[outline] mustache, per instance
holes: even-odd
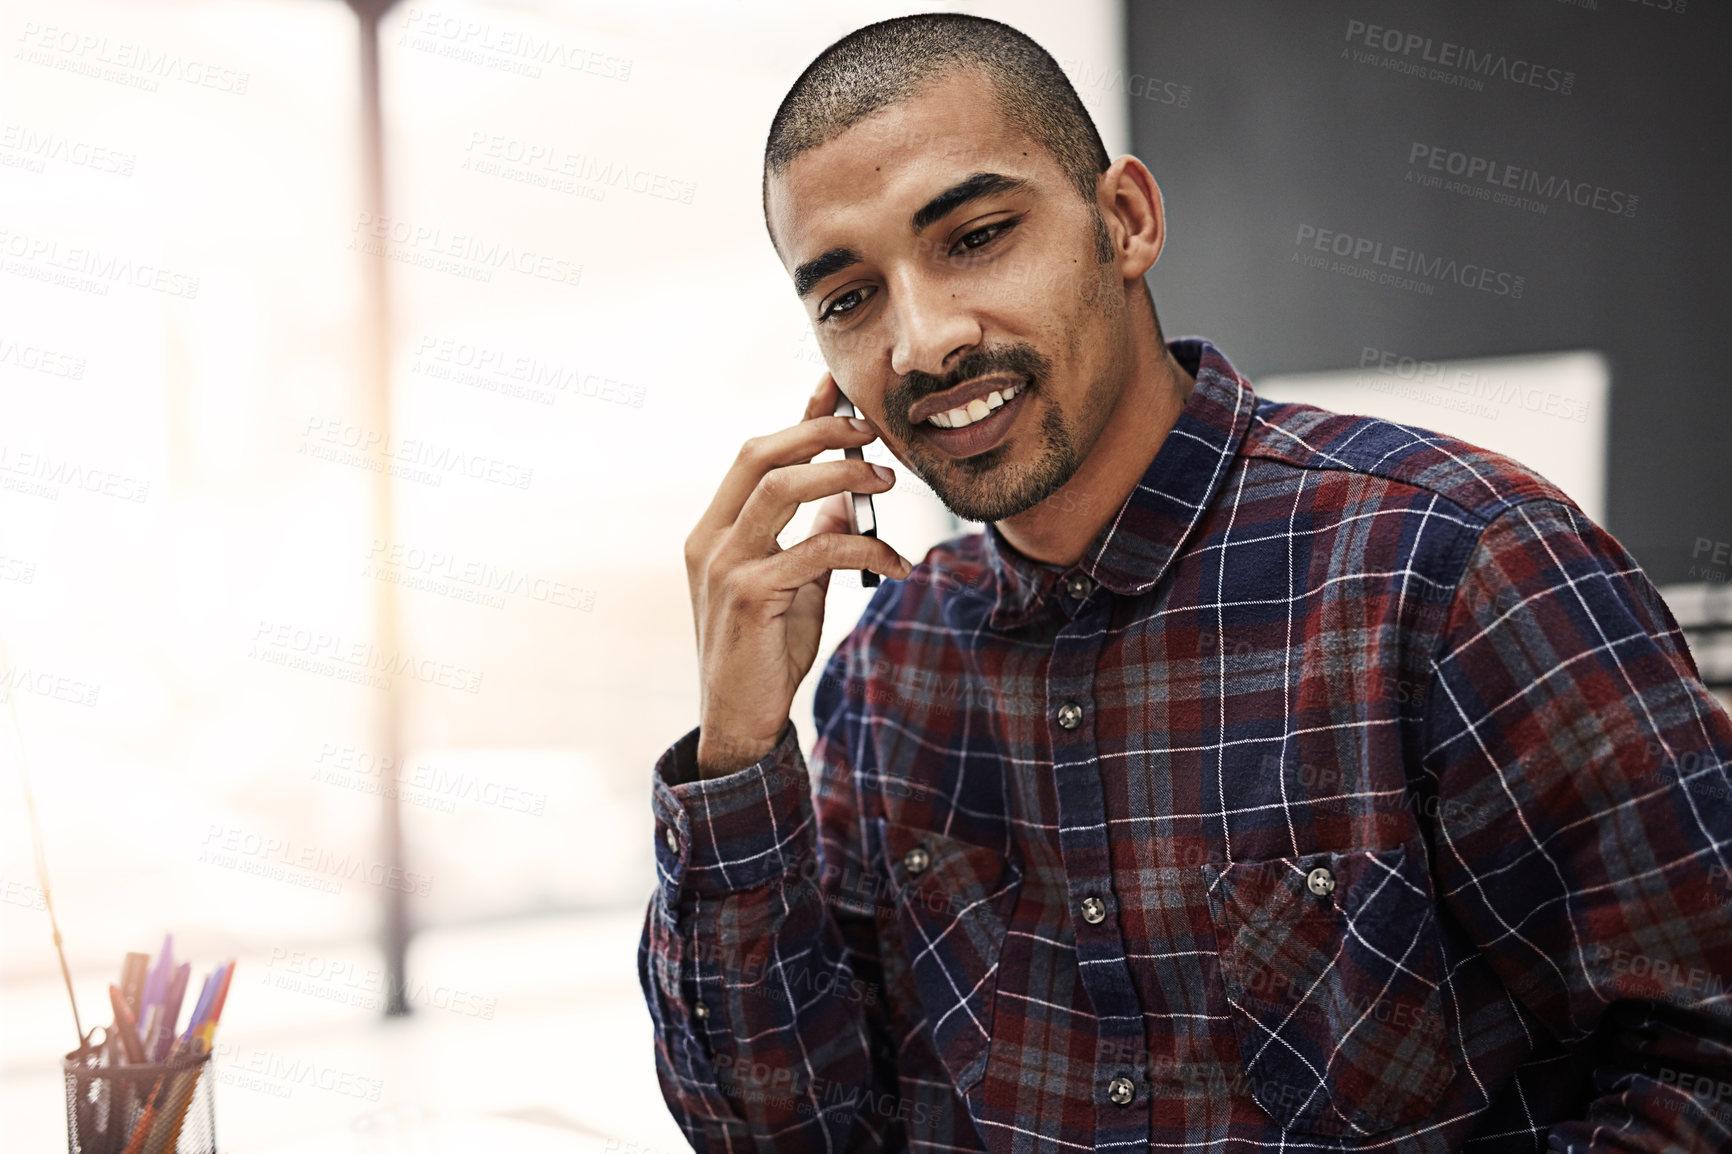
[[[906,415],[917,401],[970,380],[994,374],[1012,374],[1020,376],[1035,390],[1051,373],[1050,361],[1030,344],[1019,343],[972,350],[963,356],[952,371],[942,376],[915,370],[901,376],[886,397],[886,410],[906,422]]]

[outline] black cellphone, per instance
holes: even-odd
[[[877,528],[874,508],[870,494],[860,493],[849,493],[850,500],[848,504],[850,532],[876,538]],[[851,402],[844,396],[839,399],[834,412],[836,416],[853,418],[857,414]],[[880,582],[880,575],[872,570],[860,570],[862,587],[876,587]],[[844,458],[852,460],[864,460],[862,447],[849,447],[844,449]]]

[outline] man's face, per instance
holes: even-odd
[[[1113,261],[1101,262],[1097,209],[1081,198],[1049,151],[1005,122],[988,81],[973,71],[957,71],[800,156],[769,186],[768,205],[773,234],[837,383],[898,459],[922,478],[957,516],[976,521],[1001,521],[1048,498],[1070,478],[1093,447],[1125,381],[1124,284]],[[936,410],[968,409],[976,423],[943,428],[926,419]],[[989,393],[1009,389],[1013,397],[995,408]]]

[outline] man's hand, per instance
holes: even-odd
[[[883,493],[895,483],[891,469],[859,460],[811,461],[821,451],[866,445],[877,435],[863,419],[831,416],[841,392],[827,372],[808,402],[800,424],[746,441],[701,520],[685,541],[685,555],[697,641],[701,695],[697,766],[704,779],[736,771],[755,763],[774,747],[788,721],[794,692],[816,659],[830,570],[870,569],[892,578],[906,578],[913,565],[883,541],[849,533],[845,492]],[[801,503],[825,499],[808,538],[784,551],[775,540]]]

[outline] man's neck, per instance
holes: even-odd
[[[995,523],[1013,548],[1034,561],[1066,567],[1076,563],[1140,481],[1177,420],[1194,386],[1194,379],[1155,335],[1151,324],[1149,339],[1133,355],[1137,365],[1094,446],[1074,476],[1050,497],[1030,509]]]

